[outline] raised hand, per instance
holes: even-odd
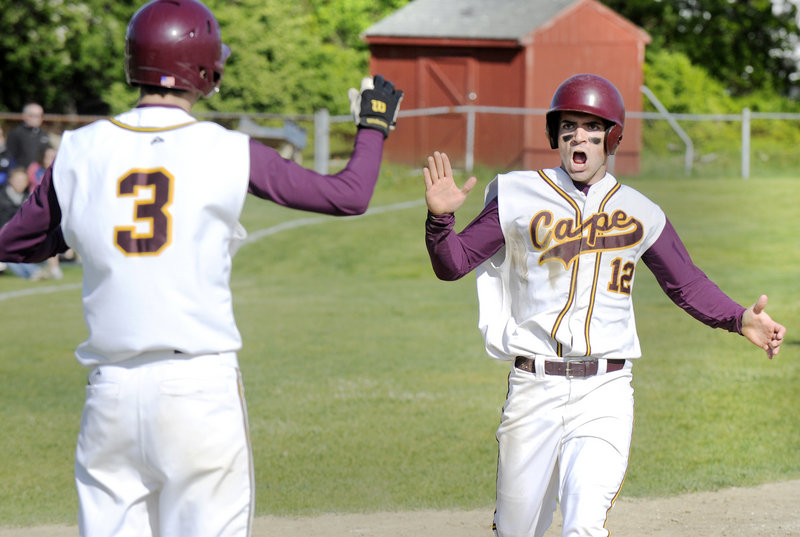
[[[767,304],[768,298],[766,295],[761,295],[756,303],[745,311],[742,321],[742,334],[755,345],[766,351],[767,355],[771,360],[778,353],[786,332],[785,327],[774,321],[771,318],[764,310]]]
[[[449,159],[446,154],[436,151],[433,155],[428,157],[428,166],[422,169],[426,188],[425,199],[430,213],[437,214],[453,213],[462,206],[467,196],[477,182],[477,177],[471,176],[460,190],[455,183]]]

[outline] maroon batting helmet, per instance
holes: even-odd
[[[625,112],[624,102],[621,95],[615,86],[605,78],[592,74],[579,74],[569,78],[560,85],[552,98],[551,107],[546,116],[546,131],[552,149],[557,149],[558,122],[562,111],[584,112],[600,117],[608,122],[609,126],[606,130],[605,148],[608,155],[614,154],[621,140],[624,126]]]
[[[126,35],[126,74],[128,82],[133,85],[145,85],[194,91],[208,98],[216,91],[222,76],[225,62],[230,54],[230,48],[222,42],[219,24],[210,10],[201,2],[194,0],[153,0],[139,9],[130,20]]]

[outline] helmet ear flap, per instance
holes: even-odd
[[[622,139],[623,128],[621,125],[614,123],[606,130],[606,137],[605,146],[607,155],[614,155]]]

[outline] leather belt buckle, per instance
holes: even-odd
[[[596,375],[598,370],[598,360],[581,361],[579,360],[568,361],[564,362],[564,375],[567,379],[584,378]]]
[[[566,361],[564,375],[566,378],[571,380],[577,377],[585,377],[585,368],[577,367],[579,364],[582,365],[582,362],[570,361]],[[580,370],[580,373],[577,371]]]

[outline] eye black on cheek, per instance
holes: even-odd
[[[567,134],[562,136],[562,140],[565,142],[567,142],[571,141],[574,137],[575,136],[571,134]]]
[[[602,138],[594,137],[590,137],[589,140],[592,143],[596,145],[598,145],[602,143]]]

